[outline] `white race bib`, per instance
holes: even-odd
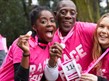
[[[75,79],[80,77],[81,75],[80,71],[75,60],[70,60],[68,61],[67,61],[63,63],[62,64],[62,68],[64,73],[67,80],[68,81]]]

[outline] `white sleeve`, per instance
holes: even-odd
[[[58,77],[58,66],[57,66],[53,68],[49,67],[48,66],[47,64],[44,70],[44,73],[47,80],[50,81],[55,81]]]

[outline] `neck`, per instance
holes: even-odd
[[[66,35],[70,32],[66,32],[59,30],[62,36],[63,37],[68,36]]]
[[[109,48],[109,44],[105,45],[101,45],[102,49],[106,49]]]
[[[44,41],[38,39],[38,46],[42,48],[43,49],[45,49],[48,43]]]
[[[106,49],[104,48],[102,48],[102,53],[104,53]]]
[[[38,39],[38,43],[48,44],[49,43],[40,39]]]

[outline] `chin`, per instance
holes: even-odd
[[[109,43],[105,42],[98,42],[102,45],[106,45],[109,44]]]
[[[70,28],[66,28],[65,31],[68,32],[72,29]]]
[[[52,41],[52,39],[47,39],[47,41],[48,43]]]

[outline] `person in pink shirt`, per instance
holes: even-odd
[[[97,27],[94,35],[94,42],[93,51],[92,56],[93,54],[93,59],[95,62],[98,58],[99,59],[100,56],[108,49],[109,49],[109,17],[109,13],[104,14],[100,19],[99,19],[97,23]],[[88,73],[90,74],[85,73],[87,74],[84,74],[81,76],[82,80],[86,81],[84,80],[93,81],[109,81],[109,50],[108,50],[106,54],[94,67],[95,68],[91,68],[93,69]],[[95,75],[89,73],[93,72]],[[99,76],[99,78],[96,77]],[[94,63],[93,61],[92,64]],[[105,78],[102,78],[103,77]]]
[[[31,31],[24,35],[20,35],[20,37],[14,41],[10,48],[8,53],[3,63],[3,64],[0,69],[0,81],[44,81],[44,79],[42,78],[45,66],[47,63],[49,57],[54,59],[50,59],[49,62],[55,64],[52,66],[57,66],[55,65],[57,61],[56,62],[55,58],[59,58],[61,55],[62,51],[61,47],[58,43],[54,43],[52,46],[52,47],[58,49],[53,53],[56,55],[50,56],[49,53],[49,49],[50,45],[49,42],[51,42],[55,32],[56,28],[56,26],[54,16],[50,10],[48,8],[39,6],[35,6],[30,13],[30,18],[33,31],[31,36]],[[55,80],[54,78],[53,80]]]
[[[59,72],[59,76],[57,80],[58,81],[69,81],[67,77],[66,76],[72,73],[72,70],[73,66],[70,66],[73,64],[70,64],[71,60],[75,60],[79,68],[83,71],[84,71],[88,68],[89,64],[92,62],[92,54],[93,40],[93,36],[96,26],[96,24],[95,23],[91,23],[85,22],[76,21],[77,13],[77,9],[75,4],[70,0],[62,0],[58,2],[56,7],[54,13],[56,17],[56,21],[58,25],[58,28],[54,36],[53,42],[54,41],[61,43],[65,48],[63,50],[62,58],[59,58],[58,65]],[[73,78],[73,80],[77,81],[81,79],[77,77],[79,76],[74,76],[74,78],[71,74],[72,79],[70,77],[71,81]],[[69,65],[65,65],[67,64],[69,63],[69,64]],[[67,67],[65,68],[62,67]]]
[[[6,55],[7,51],[7,49],[6,38],[4,37],[0,34],[0,66],[1,66],[4,59]]]

